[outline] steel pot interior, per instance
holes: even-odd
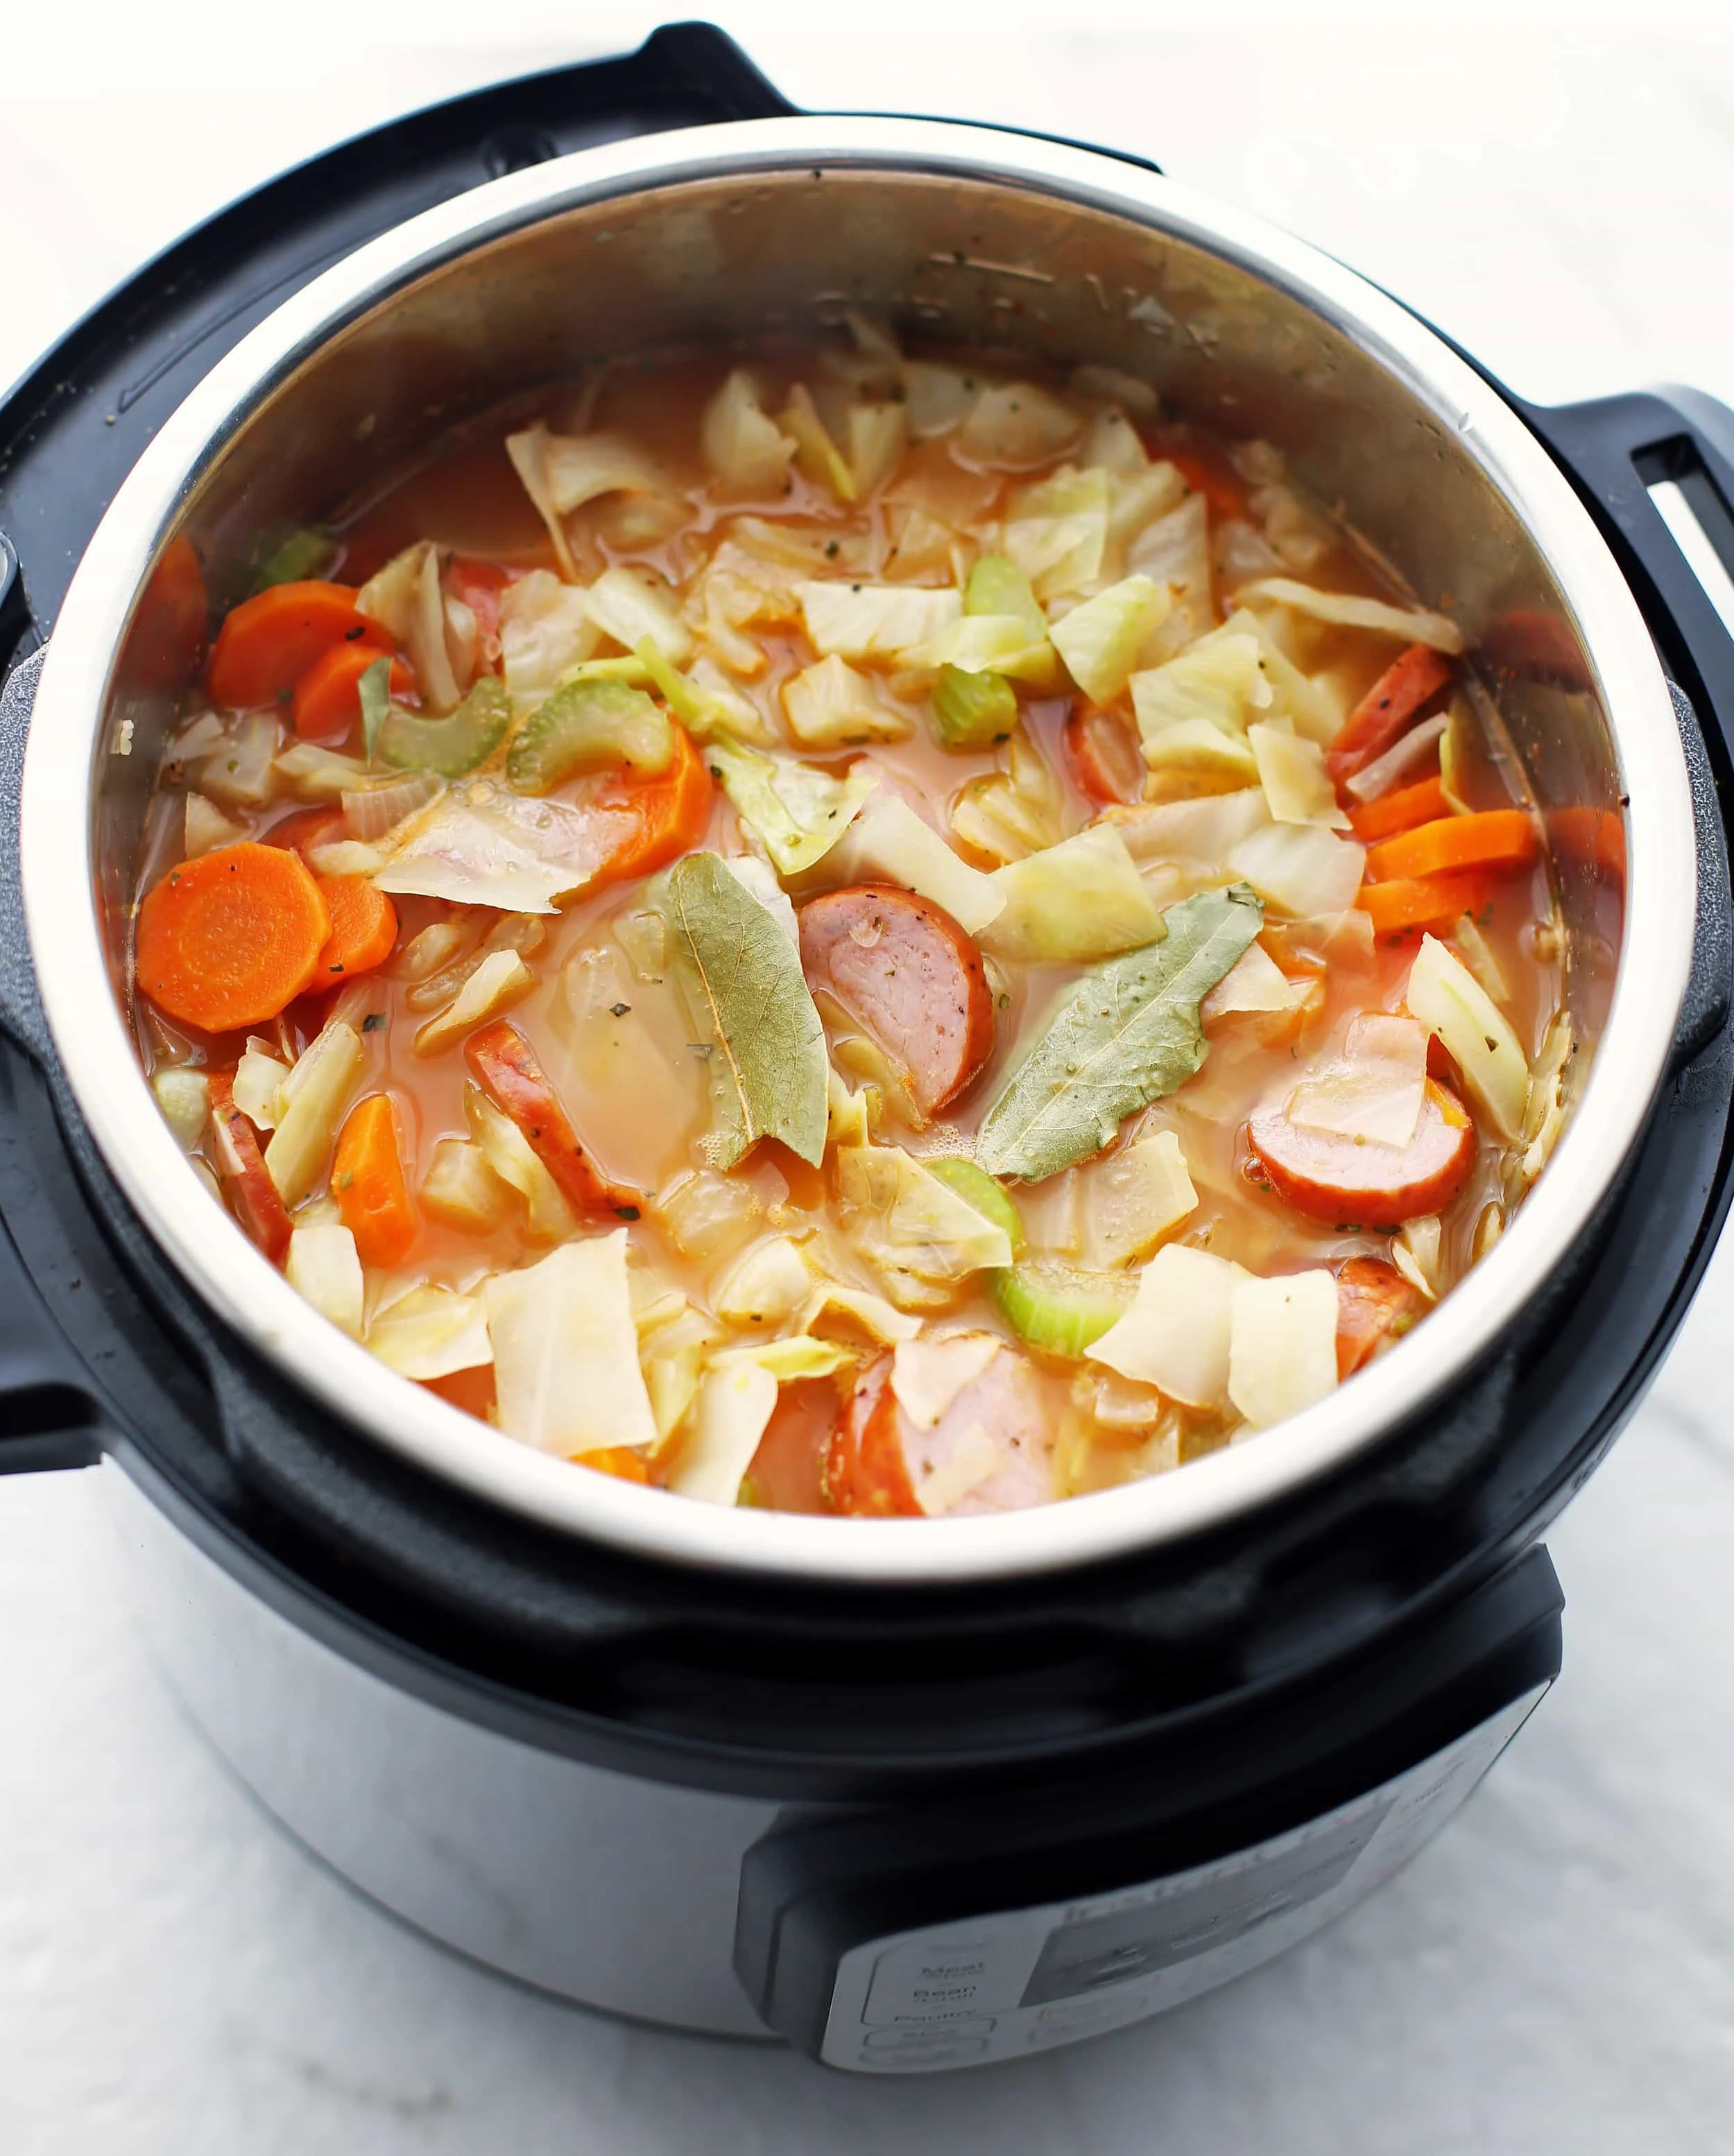
[[[170,1258],[218,1315],[358,1429],[487,1499],[569,1530],[683,1563],[876,1581],[980,1578],[1073,1564],[1215,1525],[1371,1448],[1401,1412],[1452,1387],[1561,1262],[1624,1158],[1658,1086],[1689,967],[1695,890],[1690,794],[1670,701],[1638,608],[1571,490],[1504,403],[1427,329],[1354,275],[1283,235],[1112,158],[975,129],[922,122],[795,120],[714,127],[586,152],[477,189],[370,244],[297,294],[223,361],[159,434],[105,517],[66,598],[39,694],[25,774],[23,872],[32,948],[56,1050],[103,1154]],[[852,303],[888,315],[909,335],[1137,372],[1186,415],[1279,444],[1299,476],[1348,516],[1427,603],[1451,611],[1500,699],[1510,739],[1541,810],[1628,808],[1626,900],[1562,857],[1556,865],[1569,943],[1568,996],[1591,1072],[1562,1148],[1500,1244],[1427,1324],[1340,1394],[1285,1426],[1151,1481],[1012,1517],[913,1522],[833,1521],[717,1509],[584,1474],[517,1445],[391,1373],[306,1306],[197,1184],[141,1079],[123,1014],[141,827],[177,685],[157,611],[139,602],[166,544],[188,536],[221,596],[262,525],[336,512],[473,414],[598,358],[809,335]]]

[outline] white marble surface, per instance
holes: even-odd
[[[0,1485],[0,2146],[11,2156],[409,2156],[574,2151],[584,2156],[872,2156],[890,2149],[1309,2156],[1705,2156],[1734,2147],[1734,1635],[1727,1584],[1734,1543],[1734,1420],[1726,1405],[1734,1260],[1725,1254],[1654,1394],[1613,1459],[1550,1542],[1569,1597],[1566,1678],[1463,1819],[1375,1901],[1293,1958],[1158,2025],[975,2079],[859,2087],[788,2056],[627,2028],[500,1984],[383,1921],[280,1840],[178,1719],[136,1649],[86,1476]],[[1445,28],[1387,6],[1379,22],[1275,26],[1213,10],[1210,28],[1164,8],[1066,11],[1098,30],[1043,35],[1037,10],[1002,4],[983,30],[926,38],[916,8],[875,8],[876,35],[793,30],[776,8],[721,9],[786,91],[807,105],[948,109],[1143,147],[1178,174],[1290,224],[1418,303],[1532,395],[1567,397],[1672,377],[1734,397],[1734,44],[1712,27],[1597,20],[1582,7],[1550,26],[1515,10]],[[135,262],[224,198],[341,133],[455,88],[635,38],[648,10],[573,10],[532,0],[488,22],[446,0],[414,11],[414,49],[392,44],[383,9],[307,0],[289,34],[237,29],[238,13],[159,6],[146,37],[129,19],[73,5],[3,40],[8,276],[0,311],[1,379]]]

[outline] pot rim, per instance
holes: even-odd
[[[971,125],[917,120],[797,117],[692,128],[585,151],[484,185],[396,227],[325,272],[279,307],[222,359],[165,424],[115,496],[67,592],[38,690],[24,765],[20,855],[27,927],[44,1013],[67,1081],[103,1158],[168,1259],[218,1317],[330,1411],[368,1438],[492,1505],[643,1558],[764,1577],[863,1585],[945,1585],[1056,1571],[1172,1543],[1228,1522],[1346,1463],[1464,1376],[1570,1253],[1633,1146],[1662,1080],[1688,976],[1695,915],[1695,853],[1688,776],[1665,677],[1634,598],[1572,489],[1518,416],[1432,331],[1361,277],[1272,226],[1112,156]],[[483,244],[573,208],[670,185],[801,170],[944,173],[1027,191],[1155,228],[1233,264],[1298,300],[1358,344],[1453,433],[1518,514],[1565,597],[1608,712],[1626,808],[1629,868],[1624,932],[1608,1019],[1579,1104],[1550,1164],[1500,1240],[1430,1319],[1345,1388],[1266,1436],[1225,1448],[1176,1472],[1017,1513],[951,1520],[861,1521],[716,1507],[585,1472],[512,1440],[393,1373],[316,1312],[203,1192],[157,1110],[113,988],[95,900],[90,805],[111,673],[147,569],[197,484],[256,404],[327,341],[413,281]]]

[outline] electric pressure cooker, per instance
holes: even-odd
[[[1540,1537],[1627,1419],[1687,1308],[1729,1204],[1734,921],[1727,869],[1734,646],[1705,588],[1734,563],[1734,414],[1687,392],[1544,411],[1515,399],[1394,301],[1299,244],[1112,155],[969,126],[796,116],[717,32],[684,27],[625,59],[512,82],[391,124],[271,183],[183,239],[72,331],[0,407],[0,1467],[103,1467],[152,1645],[197,1722],[280,1820],[360,1888],[445,1943],[568,1998],[691,2029],[782,2037],[841,2069],[894,2074],[991,2061],[1127,2024],[1235,1975],[1304,1936],[1372,1888],[1459,1806],[1558,1673],[1562,1597]],[[126,1030],[126,947],[141,819],[188,656],[151,579],[167,545],[190,540],[219,596],[260,526],[327,513],[466,416],[610,352],[726,345],[832,322],[858,304],[917,334],[1136,372],[1195,417],[1266,438],[1464,629],[1555,845],[1569,1000],[1588,1070],[1560,1150],[1500,1241],[1426,1326],[1304,1417],[1147,1483],[1000,1519],[862,1522],[720,1509],[570,1471],[397,1378],[306,1308],[205,1194],[156,1114]],[[1623,860],[1564,843],[1583,808],[1619,819]]]

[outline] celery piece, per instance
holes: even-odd
[[[996,1274],[990,1287],[996,1303],[1021,1339],[1059,1355],[1078,1358],[1122,1318],[1132,1301],[1135,1282],[1127,1276],[1089,1271],[1052,1260],[1028,1260]]]
[[[334,563],[339,552],[338,543],[322,528],[309,526],[296,528],[270,541],[262,542],[253,578],[252,592],[255,594],[274,586],[324,577]]]
[[[486,761],[504,737],[512,717],[510,699],[503,682],[491,674],[481,676],[454,711],[444,718],[424,721],[394,706],[380,726],[377,746],[381,761],[397,768],[426,771],[450,779],[463,776]]]
[[[960,752],[983,748],[1009,737],[1017,721],[1018,711],[1015,693],[1004,676],[987,672],[970,673],[947,665],[941,667],[929,704],[934,731],[943,747]]]
[[[574,681],[548,697],[533,712],[511,743],[507,766],[507,783],[520,794],[543,795],[577,771],[625,763],[647,775],[666,769],[675,749],[671,724],[665,711],[644,692],[617,680],[591,677]]]
[[[1015,1203],[994,1178],[965,1157],[942,1157],[924,1158],[923,1165],[991,1223],[1005,1229],[1015,1258],[1021,1254],[1027,1242],[1022,1219]]]
[[[390,715],[389,678],[393,661],[383,654],[367,667],[357,683],[362,715],[365,759],[371,763],[375,756],[381,732]]]

